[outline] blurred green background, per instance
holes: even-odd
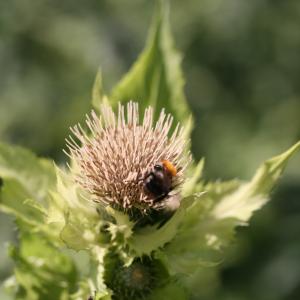
[[[192,143],[195,158],[206,157],[206,177],[210,179],[249,178],[261,161],[281,152],[300,139],[300,1],[290,0],[172,0],[171,5],[171,20],[177,46],[184,55],[183,67],[186,78],[186,94],[196,120]],[[90,110],[91,89],[98,66],[102,67],[105,87],[108,91],[129,68],[142,49],[154,9],[154,2],[143,0],[75,1],[41,0],[37,1],[21,0],[1,1],[0,8],[0,140],[28,147],[40,155],[52,158],[59,162],[66,160],[62,150],[69,126],[84,119],[84,114]],[[300,299],[300,160],[299,154],[290,164],[280,185],[273,194],[273,200],[251,220],[251,227],[238,230],[238,241],[232,246],[222,266],[220,278],[208,286],[203,286],[207,291],[207,299],[242,300],[291,300]],[[12,219],[0,214],[0,280],[6,278],[10,271],[11,266],[5,250],[5,241],[15,239]],[[9,299],[0,288],[0,300]]]

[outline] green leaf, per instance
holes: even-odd
[[[28,299],[29,300],[37,300],[41,299],[45,300],[49,299],[65,300],[69,299],[69,294],[73,292],[76,288],[77,274],[74,264],[68,257],[52,246],[41,236],[34,234],[22,232],[20,239],[21,245],[20,247],[10,246],[10,255],[15,262],[15,267],[14,272],[17,283],[18,283],[15,299],[20,300]]]
[[[93,296],[94,294],[95,288],[94,284],[91,280],[85,279],[87,280],[81,280],[79,283],[79,288],[76,292],[71,295],[70,296],[70,300],[77,300],[88,299],[89,296]]]
[[[19,147],[6,145],[0,142],[0,176],[3,180],[3,185],[0,191],[0,210],[6,213],[13,215],[17,220],[22,222],[23,226],[27,226],[35,232],[42,232],[50,238],[53,242],[57,243],[59,239],[51,229],[45,223],[47,212],[46,205],[49,189],[55,187],[55,171],[53,163],[47,160],[38,158],[28,150]]]
[[[71,300],[87,300],[92,295],[94,300],[111,300],[111,292],[106,286],[104,282],[104,272],[105,272],[104,268],[105,262],[104,264],[104,259],[108,251],[104,248],[99,246],[95,246],[90,253],[91,255],[89,271],[81,280],[79,283],[79,289],[73,294],[70,297]]]
[[[6,179],[3,187],[0,194],[0,207],[3,212],[14,215],[16,218],[21,220],[33,226],[42,224],[44,221],[45,209],[35,201],[29,200],[30,196],[28,192],[17,180],[11,179]]]
[[[95,109],[99,111],[100,109],[101,104],[108,104],[108,100],[106,95],[104,94],[103,85],[102,74],[100,69],[99,69],[95,79],[92,91],[92,105]]]
[[[100,69],[99,69],[96,76],[93,87],[92,92],[92,104],[94,108],[99,109],[100,106],[102,102],[103,93],[102,78],[102,74]]]
[[[189,196],[196,192],[200,192],[203,187],[203,185],[200,181],[204,167],[204,164],[205,160],[201,159],[196,166],[193,165],[189,168],[188,173],[187,179],[182,188],[182,189],[181,193],[184,198]]]
[[[54,165],[51,161],[44,159],[37,158],[36,156],[29,151],[20,147],[7,145],[0,142],[0,177],[4,180],[5,185],[5,179],[9,178],[18,181],[26,191],[26,196],[39,201],[44,201],[48,193],[48,189],[54,186],[56,181]]]
[[[101,238],[101,234],[100,229],[102,222],[97,212],[96,205],[91,201],[87,200],[87,197],[84,192],[72,179],[71,175],[57,168],[57,187],[56,191],[51,193],[47,212],[46,223],[53,228],[68,247],[77,251],[89,249],[94,245],[99,245]]]
[[[49,241],[57,245],[61,245],[61,243],[58,232],[54,230],[46,224],[46,218],[47,216],[46,209],[34,200],[27,198],[26,190],[23,187],[18,181],[11,179],[7,179],[3,188],[0,194],[0,209],[4,212],[13,215],[16,219],[18,224],[23,224],[21,229],[25,230],[29,230],[34,234],[39,233],[44,235],[44,237],[47,237]]]
[[[52,243],[57,245],[61,245],[58,231],[54,230],[54,228],[48,225],[46,221],[47,219],[47,211],[45,207],[35,200],[28,198],[31,196],[21,183],[14,179],[7,178],[3,187],[0,192],[0,209],[4,212],[12,215],[16,218],[17,222],[22,224],[22,229],[30,230],[33,234],[40,233],[49,239]]]
[[[107,300],[111,299],[111,291],[109,290],[104,282],[105,265],[104,261],[107,255],[108,251],[109,250],[105,248],[100,246],[95,246],[92,250],[92,256],[93,260],[95,263],[95,269],[94,267],[95,273],[96,291],[97,291],[95,299],[96,300],[98,299]]]
[[[52,229],[47,226],[45,221],[46,217],[46,206],[49,189],[55,187],[55,171],[53,163],[47,160],[38,158],[29,151],[20,147],[15,147],[0,143],[0,176],[3,180],[3,185],[0,192],[0,210],[11,215],[15,216],[17,220],[22,222],[23,226],[29,226],[30,230],[34,230],[34,232],[42,232],[46,235],[53,241],[58,242],[58,237]]]
[[[246,225],[253,213],[264,205],[269,199],[269,193],[280,177],[288,161],[300,148],[300,143],[297,143],[286,152],[267,161],[260,166],[252,179],[247,183],[242,183],[237,181],[208,183],[204,188],[205,194],[199,199],[195,198],[191,205],[187,209],[184,219],[179,228],[177,234],[171,242],[165,247],[164,251],[158,254],[167,266],[171,274],[178,273],[192,274],[200,267],[215,265],[221,261],[224,249],[232,240],[234,236],[234,228],[239,225]]]
[[[281,175],[289,160],[300,148],[300,141],[282,154],[268,160],[259,167],[251,181],[243,185],[232,194],[224,198],[217,204],[212,213],[213,216],[217,219],[234,218],[238,219],[242,223],[248,221],[254,211],[258,209],[266,203],[269,199],[268,195]]]
[[[91,295],[93,298],[93,300],[111,300],[111,297],[108,291],[105,294],[97,292],[96,293],[96,288],[94,284],[91,279],[84,279],[86,280],[82,280],[79,284],[80,288],[74,294],[70,295],[70,300],[88,300]]]
[[[91,229],[90,223],[88,223],[79,219],[75,216],[68,214],[66,217],[65,222],[66,222],[60,234],[61,239],[63,240],[68,247],[77,251],[81,250],[85,250],[90,249],[91,245],[96,244],[97,240],[97,231],[100,231],[99,224],[95,224],[94,230]]]
[[[188,132],[192,126],[192,120],[191,113],[184,94],[184,81],[180,65],[181,63],[181,55],[175,50],[170,30],[169,21],[169,11],[166,1],[159,1],[158,9],[153,21],[145,48],[140,56],[131,69],[112,91],[110,98],[110,104],[116,106],[118,102],[127,102],[131,100],[138,102],[142,111],[150,104],[155,110],[157,116],[163,107],[174,116],[176,122],[183,122]]]
[[[169,221],[165,223],[162,227],[158,228],[158,225],[152,226],[148,226],[139,230],[132,235],[128,241],[129,247],[134,256],[142,257],[144,255],[150,255],[154,250],[158,250],[164,246],[167,243],[173,239],[177,232],[177,229],[184,215],[185,207],[182,205],[176,212]]]

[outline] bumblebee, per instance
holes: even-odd
[[[164,225],[171,217],[179,207],[181,198],[178,192],[173,191],[174,187],[175,187],[173,178],[177,175],[177,169],[170,161],[166,160],[162,160],[161,162],[154,165],[152,169],[148,171],[143,179],[143,187],[146,194],[154,200],[158,204],[156,208],[150,209],[147,214],[140,217],[135,224],[135,228],[139,228],[143,227],[147,225],[152,225],[158,223],[159,228]]]
[[[177,173],[177,169],[170,161],[166,160],[162,160],[160,163],[156,164],[150,172],[145,176],[144,181],[144,188],[145,192],[156,200],[160,200],[167,196],[172,189],[172,183],[173,177],[175,177]]]

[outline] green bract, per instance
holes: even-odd
[[[7,281],[7,285],[14,294],[16,299],[30,299],[87,300],[90,295],[95,299],[173,299],[178,300],[189,299],[192,285],[201,284],[201,273],[205,270],[209,270],[221,262],[227,245],[233,240],[236,226],[245,226],[255,210],[261,208],[269,199],[270,192],[276,183],[290,158],[300,147],[300,141],[284,153],[265,162],[258,169],[252,179],[246,182],[236,180],[225,182],[205,182],[201,176],[205,160],[191,166],[188,172],[188,177],[182,188],[182,199],[180,208],[166,223],[137,228],[128,215],[110,207],[104,208],[97,205],[89,199],[89,194],[74,182],[72,170],[76,165],[73,161],[71,170],[64,170],[56,166],[49,160],[38,158],[28,151],[21,148],[0,144],[0,176],[3,182],[0,193],[0,207],[2,211],[15,216],[19,231],[18,246],[10,246],[9,253],[15,263],[14,276]],[[163,107],[174,116],[175,120],[185,124],[187,137],[191,132],[192,118],[183,91],[183,78],[180,66],[180,56],[174,48],[170,32],[166,6],[160,5],[151,29],[146,48],[127,75],[119,82],[108,97],[103,94],[101,73],[97,76],[93,92],[93,105],[98,111],[100,103],[107,102],[115,107],[118,102],[126,102],[132,99],[138,102],[142,110],[149,105],[155,108],[157,114]]]

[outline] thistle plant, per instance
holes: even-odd
[[[204,160],[197,162],[192,158],[189,141],[193,122],[183,91],[183,78],[180,67],[181,56],[174,50],[168,24],[166,5],[160,5],[154,19],[145,49],[130,71],[116,86],[108,96],[103,91],[101,73],[97,75],[93,91],[93,111],[88,113],[85,124],[73,126],[67,139],[65,152],[71,158],[68,167],[57,166],[49,160],[36,157],[26,149],[0,144],[0,173],[1,179],[0,210],[15,217],[18,230],[18,246],[9,246],[9,254],[15,263],[13,276],[6,281],[7,287],[16,299],[104,300],[113,299],[123,300],[148,299],[199,299],[207,287],[204,281],[208,274],[217,273],[218,267],[224,258],[226,247],[233,241],[236,226],[245,226],[254,212],[262,207],[269,199],[269,195],[291,156],[300,148],[300,141],[282,154],[264,162],[249,181],[245,182],[240,180],[207,182],[202,176]]]

